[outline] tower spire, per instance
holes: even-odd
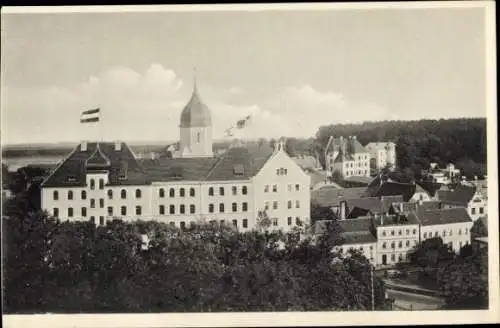
[[[193,69],[193,93],[197,92],[197,81],[196,72],[197,74],[196,70],[196,66],[194,66]]]

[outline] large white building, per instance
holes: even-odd
[[[350,136],[346,138],[341,136],[337,138],[331,137],[330,138],[325,148],[325,165],[327,173],[330,176],[337,172],[344,178],[355,176],[370,177],[370,154],[360,143],[355,136]]]
[[[394,169],[396,166],[396,147],[395,143],[391,142],[370,142],[364,147],[370,154],[371,159],[370,162],[371,168],[379,171],[384,168]]]
[[[232,225],[243,231],[259,227],[259,213],[265,212],[270,222],[270,229],[280,229],[286,232],[297,226],[309,225],[310,207],[310,178],[286,153],[283,140],[278,141],[273,149],[266,144],[247,148],[235,146],[215,158],[212,151],[212,130],[210,109],[202,103],[195,86],[191,99],[182,112],[180,122],[179,157],[138,160],[126,143],[120,142],[82,142],[57,167],[42,184],[42,208],[60,219],[91,221],[101,225],[114,218],[126,220],[158,220],[181,228],[200,221],[214,222]]]

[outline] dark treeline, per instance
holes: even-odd
[[[411,263],[422,268],[422,277],[427,284],[431,284],[441,292],[445,300],[445,308],[452,309],[483,309],[488,308],[488,252],[487,248],[473,247],[469,244],[461,248],[459,254],[456,254],[445,245],[440,237],[425,240],[417,246],[411,256]]]
[[[217,225],[198,225],[181,231],[166,224],[153,221],[123,222],[117,219],[104,226],[96,227],[88,222],[59,222],[41,212],[26,190],[18,193],[4,205],[5,217],[2,231],[3,253],[4,311],[8,313],[147,312],[282,311],[349,310],[371,310],[371,286],[369,261],[359,253],[339,254],[330,252],[333,246],[342,243],[337,222],[332,221],[326,234],[314,244],[309,238],[301,241],[282,234],[259,231],[240,233],[231,228]],[[390,304],[385,299],[385,290],[382,280],[375,278],[375,309],[386,309]]]
[[[458,119],[423,120],[417,121],[393,121],[367,122],[360,124],[339,124],[320,127],[316,135],[316,143],[313,148],[318,150],[321,160],[324,161],[323,150],[330,135],[337,136],[355,136],[364,145],[370,142],[383,141],[391,141],[396,143],[397,164],[402,169],[409,169],[417,175],[424,169],[428,169],[430,162],[436,162],[442,167],[451,162],[464,171],[466,175],[486,175],[485,167],[486,159],[486,118],[460,118]]]

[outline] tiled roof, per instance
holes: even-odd
[[[454,190],[450,191],[438,191],[438,198],[444,203],[448,204],[467,205],[472,199],[476,191],[476,187],[472,187],[459,185]]]
[[[353,138],[345,137],[341,139],[339,138],[334,138],[328,150],[329,152],[334,151],[339,151],[338,156],[333,160],[336,162],[341,162],[347,160],[353,160],[353,154],[368,153],[368,152],[357,139]],[[345,152],[341,151],[345,148]]]
[[[418,203],[400,202],[394,202],[392,205],[393,208],[396,213],[407,213],[412,211],[416,211],[418,206]],[[402,210],[401,212],[401,208],[402,206]]]
[[[121,144],[121,149],[117,151],[114,149],[115,143],[100,142],[99,145],[100,151],[110,160],[110,166],[109,185],[142,185],[147,184],[147,177],[138,163],[128,146],[124,143]],[[86,151],[81,151],[81,145],[78,145],[68,157],[59,164],[43,183],[43,187],[60,187],[81,186],[85,186],[85,175],[86,171],[85,164],[86,160],[95,152],[98,143],[88,143]],[[125,166],[126,170],[126,178],[121,180],[120,176]]]
[[[346,178],[345,177],[344,181],[351,182],[368,185],[372,182],[373,178],[369,177],[361,176],[351,176]]]
[[[81,145],[77,146],[73,151],[54,171],[44,182],[44,187],[58,187],[85,186],[85,172],[90,168],[85,165],[89,163],[99,166],[109,166],[110,174],[110,185],[142,185],[157,181],[175,181],[179,180],[194,181],[245,180],[257,174],[273,153],[272,148],[267,145],[255,146],[247,148],[239,147],[231,148],[218,158],[165,158],[137,160],[126,144],[122,143],[121,149],[117,151],[114,148],[114,143],[99,143],[99,151],[97,151],[96,143],[88,143],[86,151],[81,152]]]
[[[346,200],[346,204],[349,211],[350,213],[354,208],[358,208],[370,211],[372,213],[379,213],[383,210],[382,205],[382,203],[380,199],[376,197],[365,197],[361,198],[351,199]]]
[[[192,181],[204,180],[208,172],[217,160],[213,158],[163,158],[159,159],[146,159],[141,161],[141,164],[147,174],[149,180],[158,182],[175,181],[181,180]]]
[[[392,142],[371,142],[366,145],[365,144],[365,148],[372,148],[380,150],[385,150],[387,146],[391,144],[395,146],[396,145]]]
[[[342,199],[347,199],[360,198],[364,193],[366,189],[365,187],[357,188],[345,188],[341,189],[330,186],[325,186],[321,188],[312,192],[311,195],[311,201],[318,205],[331,207],[332,206],[338,206]]]
[[[446,224],[459,223],[472,222],[470,217],[465,208],[453,208],[449,209],[444,209],[433,211],[418,211],[418,218],[422,225],[426,226],[431,225],[437,225]]]
[[[368,232],[357,232],[355,233],[346,233],[342,234],[343,242],[343,244],[349,245],[350,244],[361,244],[376,243],[377,239],[376,238],[372,233]]]
[[[339,224],[342,231],[341,235],[342,235],[344,243],[345,244],[371,243],[376,242],[376,239],[371,232],[372,223],[372,219],[368,217],[363,218],[359,218],[355,219],[343,220],[339,221]],[[327,223],[333,221],[326,220],[316,221],[316,223],[311,227],[310,231],[314,235],[320,235],[326,232],[326,227]]]
[[[425,201],[427,202],[423,202],[417,206],[417,209],[420,211],[437,210],[441,208],[442,202],[440,201]]]
[[[402,202],[403,202],[403,196],[401,195],[396,195],[392,196],[382,196],[381,198],[382,212],[388,212],[393,203]]]
[[[269,159],[273,153],[273,149],[267,145],[262,145],[260,146],[255,146],[247,148],[239,147],[231,148],[220,157],[207,174],[206,180],[212,181],[225,180],[243,180],[248,179],[258,173]],[[235,165],[243,166],[244,169],[243,174],[235,174]]]
[[[387,215],[381,216],[376,217],[378,218],[374,218],[375,225],[378,226],[388,226],[409,225],[418,225],[419,221],[417,217],[414,212],[410,212],[409,214],[404,217],[407,219],[400,220],[402,219],[398,219],[398,215]]]
[[[324,181],[325,179],[325,175],[315,170],[310,170],[309,169],[308,174],[311,178],[311,181],[310,186],[312,187],[319,183]]]
[[[373,223],[371,217],[365,217],[361,218],[351,219],[341,220],[340,219],[339,224],[342,230],[342,232],[346,233],[353,232],[366,231],[370,231],[372,227]]]
[[[430,196],[434,197],[434,196],[438,190],[442,187],[442,184],[428,181],[417,182],[417,186],[419,186],[427,192]]]
[[[386,181],[381,184],[377,189],[376,185],[372,184],[367,190],[367,196],[375,197],[388,196],[402,195],[404,201],[408,201],[414,194],[416,189],[416,185],[411,183],[403,183],[392,181]]]

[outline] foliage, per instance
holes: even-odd
[[[370,142],[381,141],[391,141],[396,143],[396,159],[398,167],[403,169],[410,168],[415,175],[415,179],[419,179],[421,170],[429,168],[429,162],[436,162],[442,167],[450,162],[455,163],[458,168],[464,171],[464,175],[471,177],[475,175],[480,177],[486,174],[486,123],[486,118],[460,118],[458,119],[424,120],[416,121],[395,121],[365,122],[361,124],[340,124],[321,126],[316,134],[316,143],[313,144],[313,148],[317,149],[322,165],[324,165],[324,157],[323,150],[330,136],[345,136],[356,135],[358,140],[364,145]]]
[[[455,254],[448,246],[444,244],[440,236],[434,238],[427,239],[423,241],[423,242],[416,246],[410,256],[410,260],[412,264],[422,267],[425,271],[431,278],[435,278],[436,270],[438,266],[443,264],[454,259]]]
[[[488,291],[487,282],[481,277],[479,269],[474,262],[463,260],[459,258],[448,265],[439,272],[438,277],[438,282],[444,295],[446,303],[450,306],[461,308],[481,308],[488,304]]]
[[[487,237],[488,235],[488,228],[485,223],[483,219],[479,219],[475,221],[471,229],[471,238],[474,239],[480,237]]]
[[[331,236],[318,244],[309,239],[290,242],[281,232],[255,231],[239,233],[229,226],[214,224],[194,225],[182,231],[163,223],[152,221],[124,222],[116,219],[104,226],[96,227],[87,222],[58,222],[41,213],[22,209],[5,221],[4,232],[6,253],[4,258],[5,308],[7,313],[60,312],[160,312],[263,311],[370,309],[371,292],[366,277],[358,272],[367,261],[361,255],[345,260],[341,255],[330,252],[330,246],[336,243],[335,224],[330,228]],[[377,293],[382,293],[383,285],[375,278]],[[376,298],[377,308],[382,308],[383,299]],[[331,264],[334,258],[345,264]]]

